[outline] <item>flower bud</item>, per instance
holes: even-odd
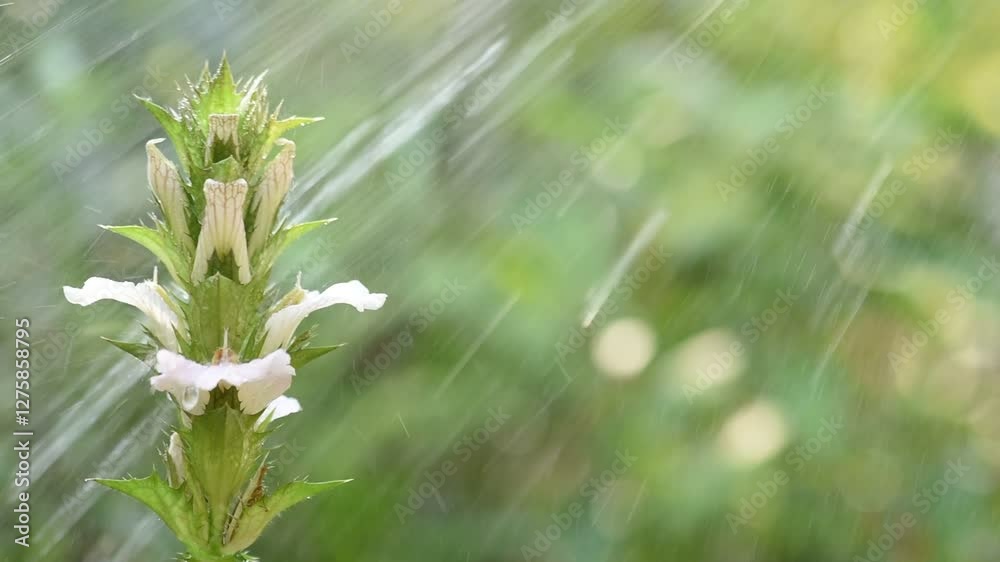
[[[163,212],[168,226],[177,238],[188,247],[193,247],[193,242],[189,234],[185,211],[187,203],[180,176],[174,164],[162,154],[156,145],[165,139],[160,138],[147,141],[146,148],[148,158],[147,175],[149,184]]]
[[[206,202],[205,213],[198,241],[192,275],[192,280],[196,283],[203,281],[208,271],[208,264],[212,255],[216,254],[220,257],[232,252],[238,271],[238,279],[241,284],[247,284],[252,279],[247,248],[245,227],[243,218],[245,201],[248,189],[247,182],[243,179],[225,183],[210,179],[205,181],[204,188]]]
[[[182,442],[180,436],[177,432],[173,432],[170,437],[167,454],[169,461],[169,470],[168,474],[171,486],[176,488],[184,482],[185,477],[184,456]]]
[[[253,231],[249,246],[249,251],[252,256],[262,248],[273,228],[278,211],[291,185],[293,174],[293,161],[295,154],[295,143],[286,139],[280,139],[276,142],[282,148],[265,170],[263,178],[260,185],[255,192],[252,207],[256,212]]]

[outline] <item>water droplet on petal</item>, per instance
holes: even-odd
[[[194,386],[187,386],[184,390],[182,397],[181,405],[184,410],[188,411],[194,408],[198,402],[200,393],[198,388]]]

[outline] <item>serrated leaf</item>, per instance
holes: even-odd
[[[339,345],[324,346],[306,347],[295,351],[290,354],[291,360],[291,364],[293,368],[298,369],[318,358],[345,345],[346,344],[337,344]]]
[[[249,547],[260,535],[268,523],[289,508],[313,496],[330,490],[352,480],[343,480],[315,483],[300,481],[288,483],[252,505],[245,508],[230,541],[225,546],[223,550],[228,554],[232,554]]]
[[[153,102],[151,99],[137,96],[137,97],[160,124],[163,128],[174,147],[184,171],[190,177],[191,172],[191,166],[186,138],[187,132],[184,124],[169,111]]]
[[[95,478],[91,480],[107,487],[123,493],[142,503],[154,511],[184,544],[195,553],[204,553],[209,547],[200,537],[205,535],[200,527],[199,522],[192,520],[190,500],[182,487],[177,489],[172,488],[155,473],[146,478],[119,480]]]
[[[157,350],[154,346],[144,343],[125,342],[111,339],[106,337],[102,337],[103,340],[126,352],[144,362],[148,361]]]
[[[297,224],[287,228],[282,231],[283,236],[280,241],[282,245],[279,252],[302,236],[315,229],[329,224],[336,221],[336,217]]]
[[[324,120],[324,117],[293,117],[295,116],[279,120],[272,120],[268,132],[268,139],[272,144],[285,133],[290,130],[303,126]]]
[[[285,133],[293,129],[313,123],[324,120],[323,116],[310,118],[302,117],[291,117],[277,121],[273,116],[269,118],[263,134],[263,140],[249,159],[250,165],[255,168],[251,171],[256,174],[264,164],[272,149],[279,138]]]
[[[292,243],[307,233],[315,229],[329,224],[337,220],[336,218],[331,218],[298,224],[281,230],[275,234],[262,251],[259,253],[255,263],[255,270],[264,271],[268,271],[279,255]]]
[[[186,285],[190,282],[187,273],[186,262],[178,250],[165,236],[163,232],[138,225],[120,226],[101,226],[103,228],[134,241],[146,248],[158,258],[165,266],[173,278],[182,284]]]

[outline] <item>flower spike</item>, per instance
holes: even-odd
[[[162,453],[167,479],[154,474],[145,479],[95,480],[147,504],[187,548],[186,560],[233,562],[255,559],[245,553],[272,519],[301,500],[348,482],[341,480],[316,483],[297,480],[268,491],[268,466],[264,442],[274,431],[271,422],[303,410],[299,400],[286,395],[300,366],[337,346],[309,346],[309,338],[294,334],[308,314],[335,304],[347,304],[360,311],[382,308],[387,295],[371,292],[358,280],[334,284],[321,292],[301,289],[301,272],[293,290],[278,299],[269,288],[271,269],[284,249],[311,230],[331,220],[280,226],[281,209],[291,188],[296,145],[282,134],[320,119],[279,116],[281,106],[270,108],[263,73],[249,80],[234,80],[225,58],[214,73],[207,70],[187,90],[177,109],[166,109],[146,99],[141,100],[164,129],[178,157],[179,167],[163,154],[160,137],[146,142],[147,179],[163,217],[152,226],[105,227],[146,247],[170,271],[171,286],[161,286],[155,266],[152,280],[135,283],[93,277],[79,288],[63,287],[66,300],[85,307],[101,300],[114,300],[136,307],[146,315],[147,342],[107,341],[153,366],[156,372],[148,381],[152,389],[165,393],[177,407],[178,420]]]

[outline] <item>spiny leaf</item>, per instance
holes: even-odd
[[[191,171],[188,149],[186,141],[187,132],[184,124],[169,111],[153,102],[150,98],[137,97],[157,120],[164,129],[167,135],[174,147],[177,153],[185,173],[190,177]]]
[[[302,236],[315,229],[329,224],[335,221],[335,218],[331,218],[301,223],[285,229],[280,232],[280,238],[278,241],[280,245],[278,252],[282,252],[286,247]]]
[[[279,120],[272,115],[268,120],[264,133],[263,140],[251,156],[249,162],[253,168],[252,172],[256,174],[264,164],[274,145],[283,134],[295,128],[324,120],[324,117],[290,117],[285,119]]]
[[[100,226],[105,229],[125,237],[138,243],[146,248],[156,256],[166,267],[174,279],[185,285],[189,285],[188,269],[185,265],[186,261],[178,250],[167,238],[163,232],[138,225],[120,226]]]
[[[178,489],[172,488],[155,473],[146,478],[118,480],[96,478],[92,481],[123,493],[139,501],[154,511],[185,545],[196,554],[209,548],[201,538],[205,534],[200,531],[198,522],[192,520],[190,502],[182,486]]]
[[[315,229],[329,224],[335,221],[335,218],[331,218],[298,224],[281,230],[273,236],[271,240],[259,254],[254,265],[256,270],[268,271],[276,259],[290,244],[307,233]]]
[[[318,358],[345,345],[346,344],[337,344],[339,345],[324,346],[306,347],[290,353],[291,360],[291,364],[296,370]]]
[[[114,340],[106,337],[102,337],[103,340],[126,352],[144,362],[148,361],[156,351],[155,347],[146,343],[137,343]]]
[[[343,480],[315,483],[300,481],[289,483],[279,488],[272,494],[245,508],[230,541],[224,546],[224,552],[230,554],[238,552],[248,547],[259,537],[266,525],[281,513],[291,507],[315,495],[324,492],[351,481]]]

